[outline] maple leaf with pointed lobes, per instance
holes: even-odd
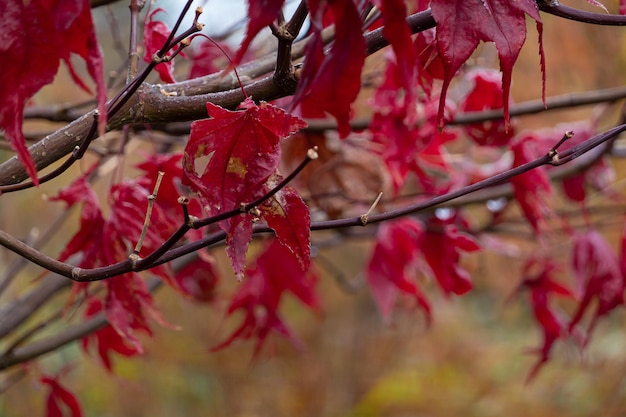
[[[89,90],[78,77],[71,64],[70,55],[75,53],[85,60],[89,74],[96,83],[98,96],[98,107],[100,111],[99,130],[103,134],[106,123],[106,88],[103,76],[102,58],[91,19],[90,4],[88,0],[31,0],[26,2],[22,1],[0,1],[0,24],[2,28],[3,41],[0,47],[0,60],[7,64],[0,66],[0,77],[3,81],[0,87],[0,125],[32,181],[38,185],[37,170],[26,146],[22,130],[24,103],[45,85],[52,82],[59,66],[60,59],[66,63],[74,80],[82,88]]]
[[[53,377],[45,375],[40,378],[41,383],[48,386],[50,389],[46,399],[46,417],[82,417],[83,413],[80,404],[75,395],[65,388],[59,381],[59,376]]]
[[[596,309],[587,330],[587,341],[599,318],[607,314],[620,305],[624,304],[624,297],[625,283],[618,259],[608,242],[595,230],[590,229],[576,234],[573,239],[572,260],[572,267],[577,288],[577,292],[581,295],[579,304],[569,324],[570,331],[579,323],[585,313],[591,306],[592,300],[597,299]]]
[[[510,182],[513,186],[513,191],[514,197],[521,209],[526,219],[537,233],[540,233],[544,227],[545,218],[550,212],[548,201],[552,191],[548,176],[545,167],[539,167],[532,170],[512,178]],[[541,139],[531,133],[527,133],[515,138],[512,148],[514,157],[513,168],[536,159],[539,155],[539,150],[534,142],[541,142]]]
[[[467,75],[467,79],[474,83],[472,89],[459,105],[460,110],[464,112],[477,112],[503,108],[502,85],[501,77],[497,71],[488,69],[481,69],[473,71]],[[471,139],[480,146],[504,146],[508,144],[515,134],[515,129],[501,120],[496,120],[479,123],[468,124],[463,126],[463,128]]]
[[[540,357],[527,376],[527,382],[533,379],[548,360],[552,347],[557,340],[570,334],[566,321],[560,311],[550,306],[550,299],[552,295],[570,298],[574,298],[573,293],[554,278],[557,267],[552,260],[541,260],[532,257],[524,266],[521,288],[527,288],[530,293],[530,300],[534,315],[543,332],[543,343],[541,347],[535,350]]]
[[[537,29],[541,43],[542,27],[536,0],[432,0],[431,5],[432,13],[437,25],[437,44],[444,67],[444,76],[439,109],[438,126],[443,127],[443,114],[445,97],[452,78],[471,55],[480,42],[494,42],[498,52],[502,74],[503,98],[503,105],[505,124],[509,119],[509,98],[512,70],[526,37],[526,28],[525,15],[528,15],[537,22]],[[541,64],[543,72],[543,48],[540,43]]]
[[[274,238],[256,260],[253,266],[248,268],[246,272],[246,279],[233,298],[227,310],[227,316],[238,310],[244,311],[244,320],[225,341],[211,348],[212,352],[230,346],[236,339],[249,339],[253,337],[257,339],[254,351],[254,356],[258,355],[263,344],[272,331],[277,333],[287,338],[298,348],[303,347],[302,342],[293,334],[280,317],[278,310],[283,295],[288,292],[293,295],[308,307],[317,312],[320,308],[320,303],[314,289],[317,278],[315,271],[303,269],[301,264],[291,255],[290,250]]]
[[[366,279],[377,306],[385,322],[390,323],[392,311],[399,294],[405,294],[414,298],[425,314],[428,324],[431,320],[431,314],[429,302],[416,284],[417,263],[420,252],[419,241],[424,232],[422,226],[418,221],[410,218],[404,218],[398,220],[384,223],[380,226],[374,248],[366,269]]]
[[[171,32],[168,26],[164,22],[153,19],[155,15],[160,12],[164,12],[163,8],[158,8],[146,15],[144,23],[144,42],[145,50],[144,61],[148,63],[152,61],[154,55],[163,47]],[[174,60],[163,62],[156,65],[155,69],[158,73],[162,81],[166,83],[175,83],[174,72]],[[165,56],[168,57],[172,55],[172,51],[168,51]],[[182,52],[180,56],[185,56]]]
[[[210,215],[215,215],[238,208],[263,196],[271,189],[270,177],[276,173],[281,156],[280,140],[306,126],[305,122],[268,103],[262,102],[257,106],[249,97],[240,105],[241,111],[229,111],[211,103],[207,103],[207,111],[211,119],[203,120],[192,123],[190,138],[186,146],[183,159],[183,183],[199,194],[200,199]],[[227,251],[235,272],[240,279],[243,275],[247,248],[251,239],[253,216],[249,214],[242,214],[220,222],[220,226],[227,234]],[[209,157],[203,172],[197,173],[196,164]],[[302,250],[294,246],[293,253],[297,255],[302,254]],[[260,210],[266,210],[261,205]]]
[[[84,352],[89,353],[92,346],[94,346],[102,363],[108,372],[112,372],[112,362],[109,353],[114,352],[126,357],[131,357],[141,353],[135,345],[130,344],[116,332],[110,324],[85,337],[81,341],[81,346]],[[87,306],[85,310],[85,318],[89,318],[94,316],[103,310],[103,306],[102,301],[94,297],[90,297],[87,302]]]
[[[432,219],[425,233],[420,236],[420,246],[422,253],[439,285],[446,295],[453,293],[459,295],[465,294],[472,289],[471,279],[467,271],[459,266],[460,252],[471,252],[478,251],[480,247],[473,237],[458,230],[451,222],[437,219]]]
[[[302,104],[304,114],[309,114],[313,117],[323,118],[327,112],[337,119],[338,131],[341,137],[346,137],[350,131],[349,123],[352,104],[356,98],[361,88],[361,72],[366,58],[366,46],[361,29],[361,21],[359,13],[352,0],[308,1],[314,33],[306,52],[304,67],[294,99],[293,105]],[[324,47],[321,37],[322,22],[326,5],[328,5],[333,17],[335,25],[335,37],[332,48],[328,54],[324,55]]]

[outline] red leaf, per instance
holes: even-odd
[[[447,294],[453,293],[458,295],[462,295],[471,290],[472,286],[471,280],[469,274],[459,266],[460,256],[460,251],[471,252],[479,250],[480,248],[477,242],[470,236],[458,231],[455,226],[438,220],[433,220],[432,224],[420,238],[420,246],[424,256],[442,290]]]
[[[147,18],[144,22],[144,42],[145,50],[144,61],[150,63],[154,55],[163,47],[171,32],[168,26],[163,21],[154,21],[154,16],[159,12],[164,12],[163,8],[158,8],[145,16]],[[162,81],[166,83],[172,83],[176,82],[174,78],[174,61],[172,60],[157,64],[155,69],[159,74]],[[172,55],[172,51],[168,51],[165,56],[168,57]]]
[[[191,79],[215,73],[220,71],[228,65],[228,56],[232,54],[230,47],[227,44],[219,43],[219,47],[210,41],[202,41],[198,43],[194,40],[193,45],[194,46],[190,71],[188,79]]]
[[[245,53],[248,49],[252,41],[260,31],[274,22],[282,8],[285,0],[248,0],[248,12],[247,14],[249,19],[245,38],[232,61],[225,71],[229,71],[235,66],[239,64]]]
[[[549,305],[551,294],[573,298],[571,291],[555,280],[553,275],[557,268],[555,264],[550,260],[539,260],[532,258],[526,264],[524,268],[522,285],[530,291],[530,299],[535,317],[543,332],[543,343],[541,347],[536,350],[539,356],[538,361],[531,370],[527,378],[527,382],[531,380],[535,377],[542,366],[548,361],[551,349],[554,344],[559,338],[567,336],[570,332],[567,325],[560,312]]]
[[[107,318],[117,333],[130,343],[137,353],[143,353],[143,347],[136,335],[136,331],[140,330],[149,335],[153,334],[147,321],[149,316],[163,326],[171,327],[163,318],[154,305],[152,297],[141,277],[136,273],[129,273],[108,279],[104,282],[107,292],[105,303],[105,310]]]
[[[296,105],[302,98],[303,114],[311,114],[315,117],[323,117],[325,112],[329,113],[337,119],[339,133],[344,138],[350,131],[349,122],[352,104],[356,98],[361,88],[361,71],[365,61],[366,53],[366,46],[361,29],[361,20],[357,9],[352,0],[329,0],[325,2],[310,2],[311,17],[316,33],[306,56],[302,79],[294,100]],[[318,29],[322,27],[323,7],[326,2],[329,6],[334,18],[336,33],[331,51],[321,60],[323,46]]]
[[[219,276],[215,270],[214,263],[202,257],[199,257],[186,265],[176,273],[175,280],[177,284],[177,288],[183,293],[195,301],[202,302],[209,302],[213,300],[215,296],[215,289],[219,280]]]
[[[90,74],[96,83],[98,91],[98,106],[101,114],[100,131],[102,132],[106,117],[104,109],[106,97],[102,68],[101,54],[96,39],[91,17],[89,0],[68,1],[56,0],[32,0],[27,2],[17,1],[0,2],[0,23],[3,29],[3,41],[0,47],[0,60],[11,65],[0,65],[0,77],[3,81],[0,90],[0,124],[20,160],[34,183],[38,184],[37,171],[25,144],[22,129],[23,110],[25,102],[43,86],[52,82],[62,58],[68,65],[71,73],[75,75],[69,60],[71,54],[75,53],[85,59]],[[86,88],[85,83],[79,82],[79,86]]]
[[[277,239],[293,254],[304,269],[307,270],[310,265],[310,214],[308,208],[298,193],[292,187],[285,187],[277,192],[272,198],[268,200],[260,206],[260,210],[263,217],[271,228],[275,231]],[[282,180],[278,175],[275,182]]]
[[[469,93],[463,100],[459,107],[463,112],[478,112],[488,110],[503,108],[502,84],[498,71],[486,69],[481,69],[472,72],[466,77],[473,82],[473,87]],[[471,139],[476,143],[482,146],[506,146],[514,135],[514,129],[508,127],[504,121],[489,121],[487,122],[464,125],[463,127]]]
[[[126,357],[131,357],[142,352],[134,345],[128,344],[127,339],[122,338],[110,325],[108,325],[82,339],[81,342],[82,349],[88,354],[92,345],[95,345],[98,355],[106,369],[112,373],[112,364],[110,356],[110,352],[115,352]],[[85,311],[85,318],[91,317],[102,311],[103,307],[102,302],[95,297],[91,297],[87,302],[87,307]]]
[[[431,7],[433,16],[437,23],[437,43],[444,66],[444,75],[439,112],[439,126],[443,126],[443,114],[445,97],[451,81],[455,74],[471,55],[481,41],[486,42],[494,42],[498,52],[502,74],[503,100],[505,123],[509,121],[508,105],[512,70],[526,37],[525,13],[537,22],[541,22],[536,2],[532,0],[511,1],[507,0],[432,0]],[[537,25],[537,29],[541,34],[541,26]]]
[[[415,103],[417,99],[417,95],[415,79],[416,73],[416,56],[411,36],[411,32],[406,22],[407,9],[404,0],[378,0],[375,2],[381,10],[384,24],[383,29],[383,36],[388,40],[391,45],[395,55],[402,87],[404,91],[405,104],[408,110],[406,123],[409,125],[416,123],[417,113],[415,110]]]
[[[592,229],[576,234],[573,239],[572,266],[578,292],[582,295],[579,305],[570,322],[570,330],[579,323],[585,313],[590,308],[592,300],[597,299],[596,308],[588,328],[588,338],[598,319],[607,314],[618,306],[624,304],[624,297],[625,283],[618,259],[610,245],[597,231]]]
[[[50,198],[50,201],[64,201],[69,208],[78,203],[83,204],[80,216],[80,225],[78,230],[67,245],[65,249],[59,256],[59,261],[65,261],[74,254],[85,251],[95,241],[102,241],[102,232],[105,222],[97,196],[87,181],[88,173],[73,182],[73,183],[59,191],[58,196]],[[93,256],[94,254],[85,256]]]
[[[282,320],[278,312],[278,308],[284,292],[290,292],[306,305],[314,310],[319,310],[319,301],[313,289],[317,278],[313,272],[304,270],[298,261],[292,255],[288,249],[276,240],[272,240],[268,247],[257,259],[254,266],[246,270],[246,280],[233,298],[227,312],[229,316],[239,309],[244,312],[244,319],[240,326],[223,342],[213,347],[213,351],[227,347],[237,339],[249,339],[253,337],[257,339],[254,355],[258,355],[263,344],[270,332],[274,331],[289,339],[297,348],[303,345],[291,332]],[[280,264],[280,268],[275,267]]]
[[[41,383],[48,386],[50,390],[46,399],[46,417],[62,417],[66,416],[77,417],[82,417],[83,415],[81,407],[76,397],[72,393],[62,386],[58,380],[58,376],[52,377],[43,375],[40,380]]]
[[[427,300],[416,284],[417,262],[420,249],[419,242],[424,232],[419,222],[409,218],[402,219],[382,224],[378,232],[376,243],[366,270],[366,277],[371,291],[378,308],[385,322],[391,322],[391,314],[397,298],[398,292],[414,297],[418,304],[423,310],[429,323],[431,319],[430,305]]]
[[[266,182],[271,175],[275,173],[281,158],[280,140],[295,132],[307,125],[300,119],[290,115],[279,108],[264,102],[258,106],[248,99],[242,105],[243,111],[229,111],[211,103],[207,103],[207,112],[213,118],[192,123],[190,139],[185,149],[183,161],[183,182],[191,187],[193,191],[198,192],[210,215],[214,215],[238,208],[242,204],[251,202],[265,194],[267,190]],[[240,278],[243,271],[248,243],[250,239],[253,217],[247,214],[243,214],[220,223],[221,228],[228,233],[227,241],[228,251],[236,273]],[[202,172],[197,172],[196,166],[207,156],[209,160]]]
[[[539,167],[515,177],[510,181],[513,186],[514,197],[520,206],[525,217],[530,224],[537,233],[541,232],[544,226],[545,218],[550,211],[548,201],[551,194],[551,187],[548,176],[544,167]],[[539,142],[541,139],[531,134],[527,134],[516,138],[512,148],[514,156],[513,168],[536,159],[540,155],[535,142]]]
[[[428,95],[430,95],[434,79],[443,79],[444,75],[444,69],[443,62],[439,54],[436,38],[436,30],[433,28],[418,33],[415,37],[414,45],[417,55],[418,79],[419,84]]]

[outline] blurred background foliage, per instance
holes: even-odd
[[[393,326],[384,326],[363,280],[362,269],[372,242],[355,242],[319,251],[321,278],[318,289],[323,301],[323,313],[316,317],[291,300],[281,307],[288,324],[308,347],[300,352],[284,339],[270,336],[259,357],[252,360],[253,342],[240,343],[214,354],[208,351],[238,325],[240,316],[224,319],[224,309],[238,285],[226,262],[221,262],[223,278],[213,305],[193,304],[167,289],[160,290],[155,302],[169,321],[183,328],[179,331],[154,326],[154,338],[145,338],[146,356],[127,359],[114,356],[115,375],[107,373],[96,358],[85,356],[75,344],[41,360],[41,368],[53,373],[70,363],[71,369],[62,382],[78,396],[87,416],[163,417],[182,416],[251,417],[260,416],[336,417],[421,416],[504,416],[508,417],[609,416],[626,415],[626,324],[623,308],[600,321],[590,345],[581,357],[575,346],[559,342],[548,364],[531,384],[525,385],[525,377],[536,359],[528,350],[539,345],[541,334],[523,295],[510,299],[519,283],[522,261],[538,247],[528,227],[520,223],[520,227],[499,237],[512,249],[507,253],[484,252],[464,258],[465,267],[472,273],[476,289],[462,298],[445,299],[432,290],[428,294],[434,306],[434,324],[428,328],[420,311],[398,309]],[[626,32],[621,28],[590,26],[544,15],[548,96],[626,85]],[[0,228],[28,239],[33,224],[45,231],[47,221],[63,210],[60,204],[40,202],[42,195],[57,193],[59,182],[30,191],[2,197]],[[514,72],[512,98],[518,102],[541,97],[541,77],[535,31],[531,31]],[[0,415],[9,417],[43,415],[44,392],[37,382],[25,377],[0,396]],[[520,130],[591,118],[593,108],[585,107],[518,119]],[[69,85],[67,74],[62,69],[56,83],[36,97],[37,104],[65,101],[74,102],[88,98]],[[607,237],[617,247],[625,210],[619,208],[597,216]],[[556,232],[550,241],[554,256],[568,262],[568,236]],[[106,58],[116,61],[103,10],[97,11]],[[56,235],[45,249],[49,253],[59,253],[77,223],[69,220],[66,235]],[[623,196],[624,161],[614,160],[618,179],[613,190]],[[32,285],[40,269],[29,266],[18,279],[25,286]],[[481,63],[495,64],[495,53],[486,45],[475,58]],[[121,26],[127,20],[125,6],[113,9]],[[563,2],[572,6],[597,11],[583,0]],[[617,110],[609,113],[600,123],[605,127],[616,120]],[[381,57],[371,58],[370,71],[380,70]],[[0,265],[7,265],[14,256],[3,252]],[[98,187],[104,196],[109,183],[105,180]],[[608,201],[599,196],[592,203],[605,206]],[[211,1],[204,7],[208,19],[211,14]],[[75,167],[74,175],[90,164]],[[364,100],[360,111],[366,111],[367,104]],[[220,248],[215,255],[223,261]],[[69,182],[73,175],[62,177]],[[572,205],[561,208],[576,210]]]

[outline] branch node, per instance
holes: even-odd
[[[307,158],[311,160],[315,160],[319,158],[318,147],[319,146],[315,146],[313,147],[308,149],[307,152]]]
[[[367,225],[369,220],[369,216],[373,211],[380,201],[381,197],[382,199],[383,192],[380,192],[370,207],[367,212],[359,217],[361,225],[366,226]]]
[[[81,281],[83,269],[79,267],[73,267],[71,271],[71,279],[75,281]]]
[[[548,151],[547,156],[551,159],[550,163],[553,165],[559,165],[560,163],[558,152],[558,148],[566,141],[573,137],[574,132],[570,130],[565,132],[562,138]]]
[[[128,257],[128,258],[131,262],[131,266],[133,270],[135,270],[137,266],[137,265],[141,260],[142,259],[139,255],[138,252],[134,251]]]

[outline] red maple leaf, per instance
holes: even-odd
[[[103,75],[102,58],[91,17],[90,4],[88,0],[65,1],[61,0],[32,0],[27,2],[19,1],[8,1],[0,2],[0,23],[3,34],[3,41],[0,47],[0,60],[6,64],[0,67],[0,77],[2,81],[0,88],[0,124],[20,160],[34,183],[38,185],[37,170],[26,146],[22,130],[23,111],[25,102],[43,86],[52,82],[58,69],[60,60],[64,60],[75,82],[82,88],[89,90],[76,74],[71,64],[70,56],[73,52],[85,60],[88,71],[97,85],[98,105],[100,112],[99,130],[103,134],[106,123],[106,113],[105,109],[106,91]]]
[[[418,83],[429,96],[432,90],[433,82],[436,79],[443,79],[444,75],[444,69],[443,62],[439,54],[436,38],[436,30],[433,28],[418,33],[415,37],[414,46],[417,56]]]
[[[140,353],[136,346],[127,342],[111,325],[106,326],[89,335],[81,340],[81,345],[83,350],[88,353],[91,347],[95,345],[95,348],[102,363],[109,372],[112,372],[112,365],[110,353],[114,352],[126,357],[131,357]],[[90,318],[103,310],[103,306],[102,301],[95,297],[90,297],[87,302],[87,306],[85,310],[85,318]]]
[[[432,13],[437,25],[437,44],[444,67],[444,74],[439,111],[439,126],[443,125],[444,100],[452,78],[471,55],[480,42],[494,42],[498,52],[502,74],[504,116],[507,124],[509,119],[508,106],[512,70],[526,37],[526,28],[525,15],[528,15],[537,22],[537,29],[541,37],[542,27],[537,5],[535,0],[521,0],[517,1],[501,0],[432,0],[431,5]],[[543,50],[540,45],[540,52],[543,56]]]
[[[314,31],[313,39],[308,44],[304,67],[294,99],[294,104],[302,103],[303,113],[315,117],[325,117],[325,111],[336,118],[340,135],[344,138],[350,131],[349,123],[352,104],[356,98],[361,88],[361,72],[366,58],[366,46],[361,29],[361,21],[359,13],[352,0],[321,0],[317,1],[309,1],[310,14]],[[324,47],[321,37],[321,30],[323,23],[324,9],[328,4],[335,23],[335,38],[329,54],[324,54]]]
[[[545,167],[539,167],[517,176],[511,179],[515,199],[519,205],[525,217],[536,232],[541,232],[544,227],[545,218],[550,211],[548,200],[551,194],[551,185]],[[540,151],[536,143],[542,143],[540,138],[531,133],[527,133],[515,138],[512,148],[514,157],[513,168],[534,160],[540,156]]]
[[[459,107],[463,112],[478,112],[488,110],[503,108],[502,82],[498,71],[487,69],[479,69],[472,72],[466,76],[473,84],[472,88],[469,93],[465,96]],[[479,123],[469,124],[462,126],[470,138],[476,143],[482,146],[506,146],[514,135],[515,131],[502,120]]]
[[[154,55],[163,47],[171,32],[169,28],[163,21],[155,20],[154,17],[158,12],[164,12],[163,8],[158,8],[146,15],[144,23],[144,35],[143,37],[145,50],[144,61],[148,63],[152,61]],[[174,60],[163,62],[156,65],[155,69],[159,74],[162,81],[166,83],[172,83],[176,82],[174,78]],[[168,57],[172,55],[172,51],[168,51],[165,56]]]
[[[572,292],[553,277],[558,267],[550,260],[539,260],[532,257],[526,264],[523,271],[522,287],[527,288],[530,293],[530,300],[534,315],[543,332],[543,343],[541,347],[535,350],[540,357],[528,374],[527,381],[532,380],[537,374],[542,366],[548,361],[552,347],[557,340],[570,334],[566,319],[563,318],[563,314],[555,308],[550,306],[550,299],[552,295],[574,298]]]
[[[228,63],[228,57],[233,54],[230,48],[227,44],[221,42],[204,40],[200,42],[193,41],[193,51],[190,55],[191,61],[191,66],[188,78],[191,79],[215,73],[221,71]]]
[[[58,375],[54,377],[45,375],[40,378],[41,383],[48,386],[50,390],[46,399],[46,417],[62,417],[66,416],[77,417],[82,417],[83,413],[79,402],[74,394],[73,394],[60,384]]]
[[[395,54],[399,76],[404,94],[405,105],[408,110],[406,122],[409,126],[416,123],[417,115],[415,104],[417,97],[417,93],[415,80],[416,72],[416,55],[411,36],[411,32],[406,22],[407,9],[404,0],[378,0],[374,2],[381,10],[384,24],[383,29],[383,35],[389,42]]]
[[[176,287],[185,295],[195,301],[200,302],[209,302],[213,300],[215,296],[215,289],[219,281],[219,276],[215,267],[215,261],[205,256],[201,255],[176,272],[175,277]]]
[[[562,180],[561,186],[566,196],[570,199],[577,202],[582,202],[587,198],[587,187],[608,194],[612,194],[609,185],[615,181],[615,173],[609,158],[603,155],[590,167],[581,172],[576,173]],[[597,133],[597,117],[593,117],[589,120],[556,125],[551,133],[546,135],[552,143],[556,143],[562,136],[564,131],[573,131],[574,135],[565,142],[559,149],[561,152],[581,144],[593,136]]]
[[[481,248],[471,235],[460,232],[451,222],[452,218],[447,221],[432,219],[426,231],[420,238],[420,244],[421,250],[440,287],[446,295],[452,293],[461,295],[471,290],[472,285],[469,273],[459,265],[461,252],[474,252]]]
[[[591,306],[593,299],[597,300],[596,308],[588,328],[587,335],[588,339],[598,319],[624,303],[624,297],[625,283],[618,258],[609,244],[596,230],[591,229],[576,234],[573,239],[572,260],[572,266],[576,283],[577,291],[581,296],[578,307],[569,324],[570,330],[579,323],[585,313]]]
[[[431,319],[430,306],[426,298],[417,286],[416,282],[420,249],[419,242],[424,232],[420,222],[410,218],[405,218],[394,221],[388,222],[381,225],[377,235],[376,243],[366,269],[366,276],[368,284],[381,315],[386,322],[390,322],[392,311],[399,293],[413,297],[424,312],[429,323]]]
[[[236,54],[226,71],[230,71],[234,66],[238,65],[249,47],[252,41],[260,31],[274,22],[282,8],[285,0],[248,0],[248,11],[247,16],[249,17],[246,34]]]
[[[227,311],[228,316],[241,309],[244,313],[243,322],[225,341],[213,347],[213,351],[222,349],[230,345],[237,339],[249,339],[253,337],[257,339],[254,352],[255,357],[259,352],[268,335],[273,331],[287,338],[297,347],[302,347],[302,343],[293,334],[280,317],[278,310],[283,295],[288,292],[292,294],[304,304],[317,312],[320,307],[319,301],[314,289],[317,277],[313,271],[304,269],[300,263],[291,255],[290,250],[277,240],[273,239],[266,249],[246,271],[246,279],[243,284],[233,298]]]
[[[207,112],[213,118],[192,123],[190,138],[185,149],[183,160],[183,182],[198,194],[209,214],[214,215],[239,208],[243,204],[249,203],[265,195],[271,188],[275,180],[269,181],[271,176],[275,174],[281,158],[280,139],[288,136],[306,125],[302,120],[285,112],[279,108],[262,101],[258,106],[249,98],[241,104],[241,111],[229,111],[211,103],[207,103]],[[227,251],[237,275],[241,278],[243,272],[247,247],[251,238],[254,215],[243,213],[236,217],[220,222],[220,226],[227,234]],[[205,166],[199,173],[197,167],[204,159]],[[293,253],[302,254],[300,249],[294,248]],[[261,206],[260,211],[267,210],[269,206]],[[303,217],[289,221],[305,221]]]

